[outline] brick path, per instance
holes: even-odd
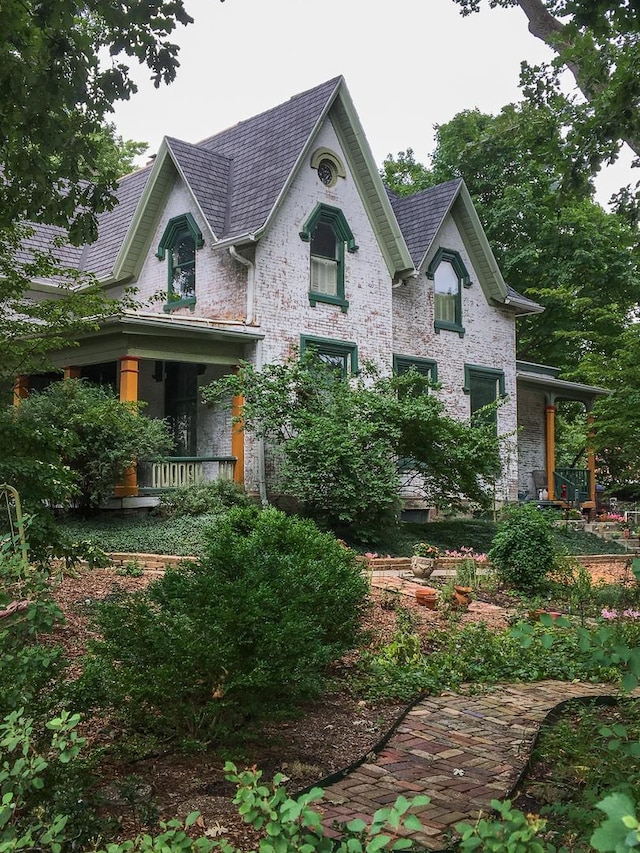
[[[419,701],[404,717],[382,750],[367,757],[363,764],[338,781],[326,786],[322,806],[324,827],[330,828],[334,821],[347,821],[357,816],[369,821],[376,810],[393,803],[401,793],[409,798],[418,794],[428,794],[432,800],[429,805],[415,810],[422,822],[423,830],[409,835],[431,850],[447,850],[447,833],[460,820],[473,821],[481,811],[491,811],[490,800],[508,797],[525,768],[540,725],[552,709],[570,698],[616,695],[612,685],[545,681],[529,684],[495,686],[481,695],[457,695],[449,692]],[[640,696],[640,687],[633,695]]]

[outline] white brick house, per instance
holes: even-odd
[[[211,411],[199,401],[198,388],[247,360],[259,365],[280,360],[311,345],[351,370],[366,359],[385,372],[414,365],[442,383],[440,393],[450,413],[465,419],[477,408],[502,395],[506,401],[497,413],[498,433],[510,437],[505,443],[505,471],[498,498],[515,501],[531,472],[517,472],[518,397],[516,361],[516,316],[542,310],[504,283],[463,181],[453,181],[403,199],[385,191],[343,78],[336,78],[195,145],[166,137],[152,164],[120,180],[119,204],[100,218],[99,241],[65,258],[97,276],[113,296],[132,284],[145,307],[107,322],[77,348],[57,354],[56,362],[68,375],[101,376],[119,384],[121,399],[144,399],[149,415],[170,418],[177,442],[174,460],[150,472],[134,472],[118,492],[123,499],[194,475],[232,476],[253,492],[266,494],[264,448],[232,426],[233,405]],[[527,460],[531,460],[531,442],[545,449],[544,429],[537,437],[528,433]]]

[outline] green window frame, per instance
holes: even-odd
[[[342,312],[346,313],[349,303],[345,296],[344,265],[346,247],[348,252],[353,253],[358,250],[354,236],[342,211],[338,208],[318,203],[300,231],[301,240],[310,243],[310,274],[309,303],[314,308],[318,302],[340,306]]]
[[[463,324],[462,299],[462,287],[467,288],[471,286],[471,279],[464,263],[460,255],[457,251],[444,248],[439,248],[428,266],[426,274],[428,279],[434,281],[434,329],[437,334],[442,330],[456,331],[463,338],[465,331]]]
[[[481,422],[493,424],[497,430],[497,412],[495,408],[488,412],[484,408],[494,403],[505,396],[505,378],[503,370],[477,365],[465,364],[464,371],[465,376],[463,389],[470,399],[470,416],[472,420],[477,419]]]
[[[437,368],[437,362],[432,359],[394,354],[393,357],[393,372],[398,375],[408,372],[412,368],[429,380],[434,383],[438,381]]]
[[[358,348],[356,343],[352,342],[305,335],[300,335],[300,355],[308,351],[312,351],[317,354],[320,359],[325,362],[330,369],[340,374],[341,378],[347,378],[350,374],[358,374]]]
[[[167,312],[180,307],[189,306],[193,310],[196,300],[196,252],[205,244],[202,235],[193,216],[188,212],[169,220],[160,240],[156,256],[161,261],[167,259],[168,277],[167,294],[168,298],[163,310]]]

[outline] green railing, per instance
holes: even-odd
[[[554,470],[554,493],[555,499],[564,499],[569,502],[574,503],[581,503],[589,500],[591,493],[591,475],[589,469],[567,468],[563,468]]]
[[[142,491],[163,491],[187,486],[197,482],[211,482],[217,480],[233,480],[236,456],[201,456],[199,457],[167,457],[157,462],[138,465],[138,478],[139,486]]]

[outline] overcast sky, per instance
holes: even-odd
[[[528,33],[524,14],[517,8],[488,10],[463,18],[453,0],[325,0],[321,3],[295,0],[186,0],[186,6],[196,23],[178,30],[175,39],[181,46],[179,75],[173,84],[156,90],[142,71],[135,75],[140,90],[129,102],[118,106],[113,118],[121,136],[149,143],[149,153],[155,153],[164,134],[194,143],[339,74],[343,74],[378,165],[389,154],[412,147],[418,160],[426,162],[433,147],[434,125],[445,123],[461,110],[475,108],[496,114],[504,104],[521,99],[518,84],[521,60],[534,64],[552,58],[549,49]],[[624,157],[624,164],[600,182],[599,199],[604,202],[628,178],[630,157]]]

